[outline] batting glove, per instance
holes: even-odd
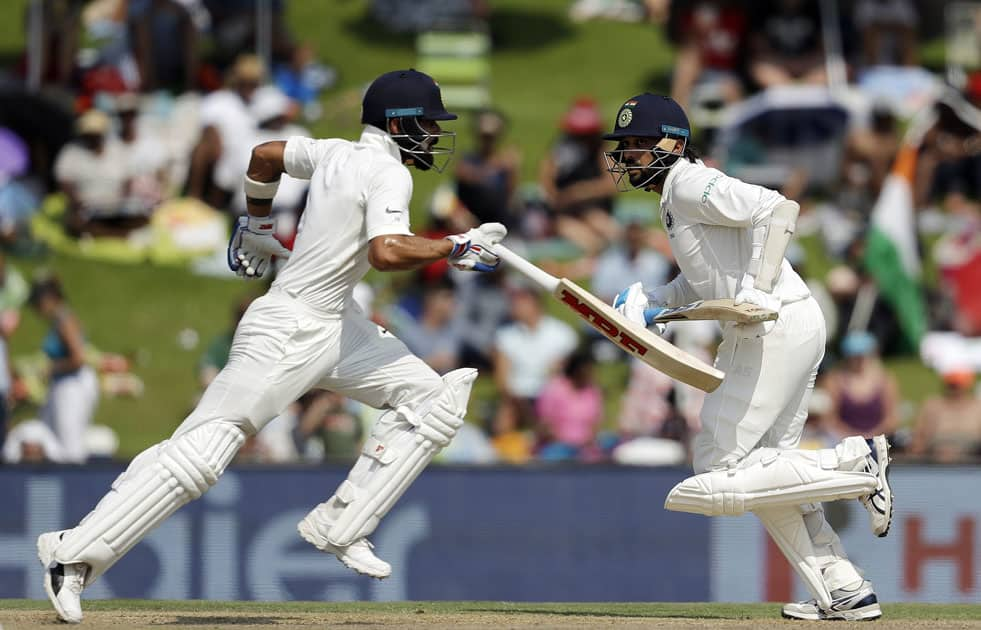
[[[654,322],[654,318],[665,308],[663,304],[658,304],[651,300],[639,281],[620,291],[614,300],[612,306],[619,313],[631,321],[647,328],[651,328],[659,335],[663,334],[666,328],[666,324]]]
[[[448,256],[448,260],[451,265],[458,269],[469,271],[488,272],[493,271],[500,265],[500,259],[493,251],[492,247],[498,244],[507,236],[507,230],[505,226],[499,223],[485,223],[462,234],[453,235],[445,237],[453,243],[453,248]]]
[[[240,276],[248,278],[260,278],[268,270],[272,257],[289,258],[291,252],[286,248],[273,236],[274,222],[271,217],[255,217],[250,215],[239,218],[235,226],[229,243],[227,258],[229,267]]]
[[[734,300],[734,305],[739,305],[744,303],[748,303],[775,311],[779,311],[782,304],[781,300],[774,295],[755,288],[755,281],[752,275],[747,274],[742,277],[740,289],[737,293]],[[774,321],[767,321],[760,324],[748,325],[756,328],[761,334],[756,334],[757,337],[768,334],[772,329],[774,325]]]

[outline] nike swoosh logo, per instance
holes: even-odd
[[[385,212],[391,214],[400,214],[404,211],[400,210],[393,210],[387,207],[386,208]]]

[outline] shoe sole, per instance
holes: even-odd
[[[816,613],[811,614],[805,613],[791,613],[781,610],[781,616],[786,619],[801,621],[817,621],[821,620],[820,614]]]
[[[882,616],[881,608],[878,603],[858,609],[843,611],[836,611],[824,614],[821,620],[836,621],[874,621]]]
[[[889,456],[889,444],[887,439],[882,436],[878,436],[872,440],[875,446],[880,468],[879,471],[879,478],[883,485],[884,493],[888,499],[888,510],[886,528],[881,532],[875,535],[881,538],[888,536],[893,516],[894,497],[889,480],[890,457]]]
[[[37,548],[39,561],[44,568],[44,578],[43,583],[45,592],[59,617],[64,623],[77,624],[81,622],[81,618],[77,620],[69,617],[57,597],[53,589],[50,570],[50,563],[52,562],[53,548],[48,542],[55,534],[41,534],[37,540]]]
[[[310,526],[305,519],[299,523],[297,528],[300,535],[304,540],[312,545],[319,550],[332,555],[345,566],[360,574],[365,575],[380,580],[387,578],[390,574],[381,574],[375,571],[368,569],[363,565],[352,562],[346,555],[340,555],[336,553],[336,548],[316,533],[311,525]]]

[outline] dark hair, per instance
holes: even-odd
[[[594,365],[595,361],[591,353],[588,349],[581,349],[576,351],[568,357],[563,368],[563,372],[566,377],[573,380],[583,368]]]
[[[29,304],[36,307],[42,298],[49,295],[55,297],[60,300],[65,298],[62,290],[60,281],[54,276],[47,276],[35,280],[32,284],[28,299]]]

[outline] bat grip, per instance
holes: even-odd
[[[531,280],[541,288],[549,292],[554,292],[558,284],[558,279],[546,272],[527,260],[512,251],[503,245],[498,244],[494,249],[495,253],[504,261],[509,265]]]

